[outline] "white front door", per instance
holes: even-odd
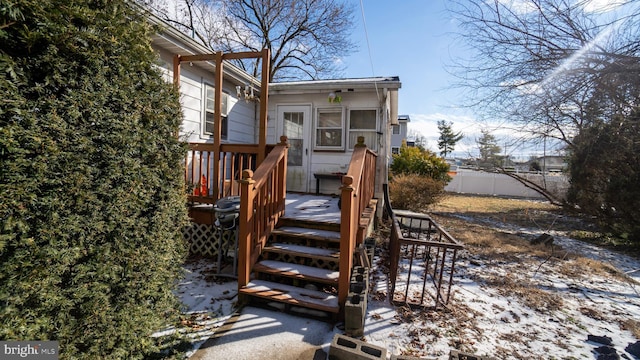
[[[310,106],[303,105],[277,106],[277,113],[278,124],[282,125],[282,134],[287,136],[289,144],[287,171],[287,191],[298,192],[308,192],[309,181],[308,168],[309,170],[310,141],[311,111]]]

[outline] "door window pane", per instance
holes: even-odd
[[[284,112],[283,116],[284,120],[284,135],[288,137],[289,147],[287,162],[289,166],[302,166],[303,157],[303,136],[304,114],[303,112]]]

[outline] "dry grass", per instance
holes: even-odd
[[[560,270],[562,274],[572,277],[576,277],[596,275],[606,277],[610,276],[618,279],[631,281],[632,280],[621,271],[610,264],[592,259],[579,256],[573,256],[572,258],[562,263],[560,267]]]
[[[512,199],[484,196],[477,196],[458,194],[450,194],[443,200],[428,207],[428,212],[443,214],[453,213],[462,214],[496,222],[506,223],[523,227],[533,228],[545,231],[550,229],[559,230],[574,230],[591,231],[590,226],[579,220],[565,215],[562,208],[543,201],[518,199]]]
[[[491,276],[485,280],[487,285],[495,289],[503,296],[514,296],[521,300],[523,304],[541,313],[553,312],[562,308],[563,302],[561,297],[548,291],[541,289],[535,284],[528,280],[508,273],[506,276]]]
[[[475,213],[499,213],[522,212],[526,214],[530,211],[538,210],[551,211],[557,211],[559,208],[546,202],[540,201],[523,200],[484,196],[473,196],[458,194],[448,194],[448,196],[438,203],[433,205],[429,210],[438,212]]]
[[[638,320],[632,319],[628,319],[624,321],[623,321],[621,325],[622,329],[630,331],[636,338],[636,339],[640,339],[640,321]]]
[[[560,208],[545,202],[462,195],[451,195],[431,207],[435,219],[459,241],[465,244],[473,259],[484,262],[488,266],[505,271],[508,276],[498,276],[490,272],[481,280],[502,294],[515,296],[524,304],[534,309],[543,309],[549,311],[561,309],[563,305],[561,297],[539,287],[528,279],[516,276],[517,270],[524,267],[535,270],[543,264],[564,275],[574,277],[580,277],[586,274],[630,280],[626,275],[610,264],[572,254],[558,246],[532,245],[527,238],[490,227],[451,216],[453,214],[468,216],[474,218],[490,219],[504,223],[533,228],[546,224],[555,228],[572,229],[583,224],[570,217],[563,216]],[[593,317],[600,316],[591,311]],[[633,328],[632,323],[624,325]],[[636,326],[640,328],[639,321]]]

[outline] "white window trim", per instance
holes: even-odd
[[[347,117],[348,117],[346,129],[345,140],[348,143],[344,145],[350,150],[350,151],[354,149],[348,144],[350,137],[351,130],[356,131],[371,132],[377,134],[379,130],[378,130],[380,119],[379,109],[377,108],[365,107],[351,108],[347,109]],[[375,128],[363,130],[364,129],[351,129],[351,111],[358,111],[361,110],[370,110],[375,111]],[[375,144],[367,144],[365,141],[365,145],[370,149],[377,152],[379,147],[377,135],[373,137],[376,139]]]
[[[344,151],[346,144],[346,139],[345,134],[346,130],[345,123],[345,111],[343,107],[337,108],[317,108],[315,112],[315,116],[313,130],[313,146],[314,150],[339,150]],[[331,112],[335,113],[340,112],[341,120],[340,128],[341,132],[341,146],[323,146],[317,144],[317,133],[319,129],[319,115],[323,112]],[[332,128],[321,128],[324,129],[338,129],[338,127]]]

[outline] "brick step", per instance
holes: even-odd
[[[255,264],[253,268],[254,272],[278,276],[327,284],[337,287],[339,276],[339,272],[314,267],[271,260],[264,260]]]
[[[306,289],[293,286],[276,283],[260,280],[253,280],[238,291],[243,294],[292,305],[304,307],[313,309],[337,314],[340,308],[337,296],[327,293],[319,291]]]
[[[282,255],[287,255],[293,258],[304,258],[316,260],[321,260],[325,262],[339,262],[339,250],[335,249],[327,249],[284,243],[273,243],[269,246],[264,247],[263,252],[262,251],[263,257],[270,253]]]

